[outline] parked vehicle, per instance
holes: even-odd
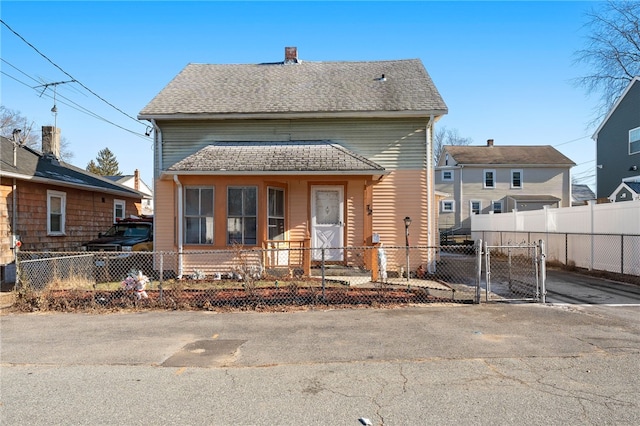
[[[122,280],[130,274],[140,272],[146,275],[153,275],[153,217],[130,217],[119,220],[105,232],[99,234],[98,238],[82,244],[82,249],[88,252],[99,252],[94,255],[94,260],[96,279],[100,282],[106,282]]]
[[[153,217],[131,217],[118,220],[110,229],[105,232],[98,235],[98,238],[82,244],[83,250],[90,251],[121,251],[125,252],[142,251],[153,251]]]

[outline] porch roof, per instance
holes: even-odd
[[[227,174],[298,174],[302,173],[315,174],[336,174],[381,175],[388,173],[383,167],[372,161],[331,141],[325,140],[318,141],[292,141],[270,142],[243,141],[229,142],[215,142],[207,146],[169,167],[165,173],[173,175],[196,174],[216,175]]]

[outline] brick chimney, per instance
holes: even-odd
[[[284,63],[287,64],[298,63],[297,47],[285,47],[285,58]]]
[[[134,174],[134,188],[135,190],[139,190],[140,186],[140,182],[139,171],[138,169],[135,169]]]
[[[489,147],[493,147],[494,143],[494,139],[488,139],[487,142],[487,146]]]
[[[60,129],[52,126],[42,126],[42,153],[46,156],[53,157],[57,159],[61,158],[60,157]]]

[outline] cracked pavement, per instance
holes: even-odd
[[[640,424],[640,307],[625,307],[518,304],[484,304],[480,305],[436,305],[390,309],[361,309],[274,313],[139,312],[101,315],[81,314],[12,314],[0,316],[0,423],[6,424],[41,425],[49,424],[330,425],[359,425],[362,417],[377,425],[502,425],[513,424],[544,425]]]

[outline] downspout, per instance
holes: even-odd
[[[162,132],[154,119],[149,119],[152,125],[154,130],[154,143],[157,147],[156,158],[156,167],[154,167],[154,183],[157,178],[159,171],[162,170],[162,154],[163,156],[162,147],[163,146],[162,139]]]
[[[183,228],[182,224],[183,216],[182,212],[183,208],[182,200],[183,196],[183,190],[181,182],[179,180],[177,175],[173,175],[173,179],[177,187],[178,203],[178,211],[177,215],[178,223],[177,227],[178,241],[178,278],[182,278],[183,272],[183,232],[182,233]]]
[[[154,163],[153,184],[153,191],[155,192],[156,185],[159,175],[159,171],[162,170],[162,132],[154,119],[150,119],[150,122],[154,130],[154,151],[155,159]],[[153,242],[158,241],[157,234],[157,227],[153,225]],[[152,201],[153,202],[152,209],[154,216],[156,211],[156,198],[157,197],[153,196]],[[155,245],[154,248],[155,251]]]
[[[426,144],[427,166],[426,165],[427,182],[427,247],[434,247],[432,228],[434,227],[432,216],[432,211],[434,202],[433,171],[433,165],[432,138],[434,114],[431,114],[426,129]],[[428,250],[427,269],[429,273],[434,273],[435,271],[436,258],[435,253]]]
[[[17,252],[16,248],[17,236],[17,221],[18,217],[17,206],[17,179],[13,177],[12,190],[12,241],[12,245],[14,261],[17,265]]]

